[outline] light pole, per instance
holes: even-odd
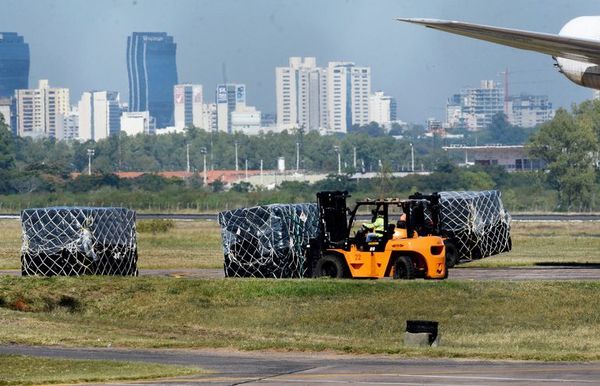
[[[203,156],[203,183],[205,187],[207,184],[207,162],[206,164],[207,148],[205,147],[201,147],[200,150],[200,152]]]
[[[236,172],[239,171],[238,162],[238,141],[236,141],[234,142],[235,146],[235,170]]]
[[[337,153],[338,159],[338,175],[341,175],[341,151],[340,146],[335,145],[334,147],[334,151]]]
[[[414,147],[412,143],[410,143],[411,155],[411,172],[414,173]]]
[[[91,160],[92,158],[95,154],[95,150],[93,149],[87,149],[88,161],[88,175],[92,176],[91,175]]]
[[[353,167],[355,170],[356,172],[357,162],[357,150],[356,146],[354,147],[353,148]]]
[[[187,167],[186,169],[187,173],[190,173],[190,156],[189,154],[190,144],[186,144],[186,153]]]
[[[299,170],[299,166],[300,162],[299,158],[300,150],[300,144],[297,140],[296,145],[296,171],[298,174]]]

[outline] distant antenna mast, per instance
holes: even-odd
[[[504,113],[508,118],[509,112],[509,72],[508,67],[506,67],[504,73]]]

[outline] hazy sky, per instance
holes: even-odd
[[[247,84],[247,102],[266,113],[275,111],[275,67],[286,65],[290,56],[316,56],[319,66],[333,60],[353,61],[358,65],[372,66],[372,90],[382,90],[398,99],[399,119],[421,123],[428,117],[443,118],[446,99],[461,88],[478,85],[481,79],[502,79],[500,73],[507,65],[511,74],[510,93],[526,92],[548,94],[555,106],[567,106],[591,97],[592,90],[577,86],[556,72],[549,56],[509,48],[394,21],[394,17],[419,17],[459,20],[556,34],[566,22],[577,16],[598,14],[598,0],[514,0],[492,1],[458,0],[326,0],[237,0],[194,1],[190,0],[0,0],[0,31],[19,32],[30,45],[31,57],[30,85],[36,85],[39,78],[48,78],[51,85],[71,88],[71,104],[77,101],[84,90],[103,89],[120,91],[122,100],[127,101],[126,37],[134,31],[164,31],[173,36],[177,45],[177,61],[179,81],[203,84],[205,101],[213,101],[215,85],[223,80],[223,63],[228,81]]]

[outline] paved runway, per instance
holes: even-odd
[[[439,359],[402,359],[391,356],[344,355],[316,353],[243,352],[223,350],[130,350],[126,349],[39,347],[7,345],[0,347],[0,353],[84,359],[109,359],[195,366],[211,372],[207,374],[154,381],[143,381],[138,383],[159,385],[164,384],[208,384],[231,385],[238,384],[277,385],[343,384],[404,385],[428,384],[435,385],[477,385],[520,384],[524,385],[547,384],[597,384],[600,379],[600,362],[583,363],[511,361],[482,361]]]
[[[600,280],[600,265],[576,265],[572,266],[547,266],[515,268],[453,268],[449,270],[449,276],[448,280],[512,280],[516,281],[523,280]],[[215,279],[224,278],[223,269],[140,269],[140,276],[158,276],[184,278],[195,279],[201,278],[206,279]],[[0,270],[0,275],[19,276],[21,270]]]

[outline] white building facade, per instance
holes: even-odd
[[[175,127],[179,129],[192,126],[203,129],[207,129],[204,125],[203,96],[203,90],[202,85],[194,84],[180,84],[174,86],[174,119]]]
[[[120,103],[120,97],[118,92],[110,91],[91,91],[83,93],[78,105],[79,115],[79,133],[78,138],[83,141],[90,140],[97,141],[106,138],[111,135],[118,135],[121,129],[120,119],[122,110]]]
[[[56,137],[56,130],[59,116],[67,114],[70,108],[69,89],[65,88],[50,88],[48,80],[40,80],[39,85],[37,89],[23,89],[15,91],[17,121],[17,135],[37,138],[48,137]]]
[[[365,125],[369,123],[369,98],[371,87],[371,76],[369,67],[357,67],[353,62],[330,62],[326,68],[318,68],[314,57],[290,57],[289,62],[289,67],[276,67],[277,125],[279,129],[303,128],[307,130],[320,130],[331,133],[338,132],[344,133],[353,125]]]
[[[62,140],[79,140],[79,114],[78,110],[75,106],[66,114],[60,116],[57,127],[56,138]]]
[[[382,126],[388,126],[392,122],[396,120],[396,100],[390,96],[385,95],[382,91],[377,91],[369,96],[369,122],[375,122]]]
[[[121,130],[125,132],[127,135],[132,136],[139,134],[155,134],[156,130],[154,118],[149,115],[151,114],[147,111],[143,111],[141,112],[126,112],[122,113],[120,120]]]
[[[254,107],[250,106],[240,106],[231,114],[232,128],[232,132],[240,132],[247,135],[256,135],[260,133],[261,129],[261,112]]]

